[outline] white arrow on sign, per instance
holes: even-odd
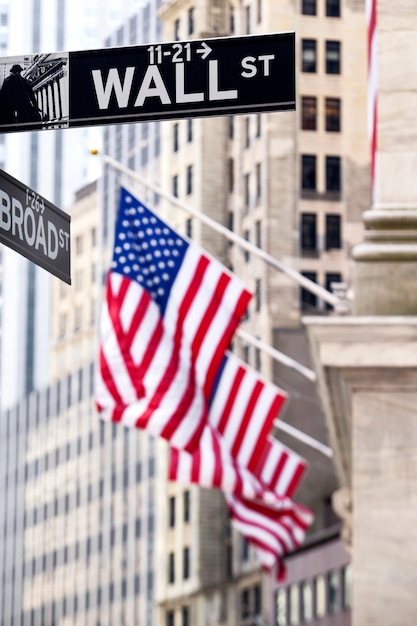
[[[202,47],[197,49],[196,52],[200,54],[201,54],[201,58],[204,60],[210,54],[212,50],[205,42],[202,42]]]

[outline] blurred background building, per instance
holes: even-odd
[[[71,213],[72,287],[65,285],[3,248],[2,285],[2,355],[9,355],[1,375],[3,413],[0,426],[0,484],[6,496],[0,504],[0,536],[6,547],[0,560],[0,624],[107,625],[159,624],[163,626],[331,624],[350,624],[350,560],[339,539],[339,522],[331,507],[331,495],[339,485],[332,460],[278,431],[274,434],[307,459],[310,467],[297,499],[313,507],[317,519],[305,547],[288,559],[288,580],[280,587],[260,570],[254,550],[230,526],[222,493],[166,482],[166,446],[142,433],[100,423],[95,413],[92,396],[93,363],[96,357],[98,311],[102,295],[103,273],[108,266],[120,183],[125,183],[183,234],[188,235],[242,277],[254,296],[243,329],[308,366],[308,346],[300,321],[302,313],[333,314],[324,302],[175,207],[163,193],[157,193],[152,184],[215,219],[286,264],[329,289],[332,282],[351,281],[351,248],[362,239],[361,213],[370,206],[370,179],[366,119],[366,27],[364,3],[339,0],[227,0],[173,0],[148,3],[139,10],[130,2],[118,27],[110,31],[103,16],[119,21],[121,14],[106,13],[104,3],[84,3],[82,10],[57,1],[47,14],[57,19],[47,29],[35,1],[26,32],[39,32],[30,51],[48,51],[137,44],[156,41],[296,31],[297,111],[108,126],[103,129],[51,131],[4,136],[4,168]],[[327,434],[314,384],[238,338],[233,349],[249,364],[284,389],[290,396],[281,418],[326,444]],[[150,181],[149,189],[106,164],[99,182],[87,148],[96,147]],[[20,54],[26,50],[16,39],[4,54]],[[11,34],[13,23],[11,6],[4,5]],[[80,38],[80,25],[89,26],[82,44]]]

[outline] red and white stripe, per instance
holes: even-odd
[[[137,283],[117,273],[108,272],[106,299],[102,309],[100,332],[100,359],[96,390],[96,402],[102,420],[119,421],[128,426],[143,428],[170,441],[173,446],[192,450],[196,447],[207,417],[207,400],[225,351],[251,297],[240,280],[230,275],[221,264],[202,255],[196,246],[190,245],[172,288],[168,305],[163,319],[159,309],[146,290]]]
[[[253,472],[258,465],[274,421],[278,415],[286,399],[286,393],[268,381],[263,380],[257,372],[242,362],[233,353],[227,353],[227,360],[222,372],[215,394],[210,406],[209,415],[209,422],[221,436],[232,457],[242,466]]]
[[[377,33],[377,0],[366,0],[366,12],[368,32],[368,129],[370,140],[371,162],[371,174],[372,196],[373,204],[376,204],[377,184],[377,99],[378,77]]]
[[[313,520],[313,512],[306,507],[292,502],[292,506],[287,509],[278,509],[272,504],[249,500],[230,494],[225,494],[231,517],[232,524],[250,543],[256,547],[261,564],[266,570],[277,569],[277,578],[282,579],[285,572],[283,557],[298,548],[303,542],[309,527]]]

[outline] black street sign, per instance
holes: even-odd
[[[69,284],[71,284],[70,267],[70,216],[65,213],[19,181],[0,170],[0,242],[14,250]]]
[[[284,33],[183,41],[64,53],[41,54],[0,59],[0,121],[0,132],[40,129],[87,126],[116,123],[256,112],[295,110],[295,33]],[[16,98],[16,84],[26,79],[26,91],[32,90],[31,105],[20,106]]]

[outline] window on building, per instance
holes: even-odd
[[[234,8],[231,4],[230,6],[229,21],[229,29],[231,34],[233,34],[235,30],[235,19]]]
[[[171,496],[169,499],[168,513],[169,519],[169,527],[171,528],[175,527],[175,497]]]
[[[341,192],[341,158],[338,156],[326,156],[326,192]]]
[[[176,122],[173,126],[173,152],[177,152],[179,148],[179,124],[177,123]]]
[[[228,162],[228,189],[230,193],[233,192],[234,188],[234,159],[229,157]]]
[[[331,273],[326,273],[325,281],[325,286],[328,291],[331,292],[333,291],[332,286],[333,283],[338,283],[342,282],[342,275],[339,273],[333,272]],[[332,310],[333,308],[330,304],[326,303],[326,309],[328,310]]]
[[[341,13],[341,4],[340,0],[326,0],[326,16],[329,17],[340,17]]]
[[[257,23],[260,24],[262,20],[262,0],[257,0]]]
[[[340,98],[325,98],[325,121],[326,131],[331,132],[340,132],[341,128],[341,102]]]
[[[251,613],[250,600],[250,593],[248,588],[246,588],[241,591],[241,615],[242,619],[246,619],[246,618],[250,617]]]
[[[341,249],[341,216],[337,214],[326,214],[325,224],[326,230],[325,236],[326,240],[326,250],[335,249]]]
[[[195,9],[196,8],[192,7],[188,10],[188,35],[192,35],[194,33],[195,25]]]
[[[246,148],[250,146],[250,118],[248,115],[245,119],[245,146]]]
[[[194,166],[190,165],[186,167],[186,194],[188,195],[192,194],[193,188],[193,167]]]
[[[302,130],[317,130],[317,98],[313,96],[302,96]]]
[[[189,490],[185,490],[183,494],[183,519],[186,523],[190,521],[190,498],[191,494]]]
[[[317,297],[314,293],[307,289],[301,286],[300,291],[300,303],[302,311],[308,311],[315,310],[317,305]],[[302,272],[302,275],[314,282],[317,282],[317,276],[316,272]]]
[[[316,191],[316,155],[311,155],[305,154],[301,156],[301,186],[303,190]]]
[[[253,607],[255,616],[257,616],[261,614],[262,608],[262,601],[261,586],[259,585],[255,585],[253,589],[253,594],[254,600]]]
[[[262,286],[261,279],[256,279],[255,286],[255,311],[259,312],[261,310],[261,306]]]
[[[229,139],[233,139],[234,137],[234,118],[233,116],[229,116],[228,133]]]
[[[187,121],[187,141],[188,143],[192,142],[193,138],[193,120],[192,118],[188,118]]]
[[[178,197],[178,175],[174,175],[172,178],[172,192],[173,196]]]
[[[245,7],[246,25],[246,34],[250,34],[252,29],[251,22],[251,6],[249,5]]]
[[[255,243],[257,247],[261,249],[262,247],[262,225],[260,220],[255,221]]]
[[[257,163],[255,168],[256,172],[256,202],[259,203],[261,199],[262,191],[262,170],[261,163]]]
[[[256,137],[260,137],[261,136],[262,122],[262,118],[260,113],[256,114]]]
[[[183,548],[183,578],[187,580],[190,576],[190,548],[187,546]]]
[[[339,41],[328,40],[326,43],[326,74],[341,74],[341,44]]]
[[[175,615],[173,610],[169,610],[166,614],[166,626],[174,626],[175,622],[174,617]]]
[[[182,626],[190,626],[190,610],[188,606],[183,606],[181,611],[182,621]]]
[[[180,39],[180,19],[176,19],[174,23],[174,40],[177,41]]]
[[[243,250],[244,261],[246,262],[249,262],[250,258],[250,254],[248,250],[244,249]],[[246,229],[243,234],[244,238],[247,242],[250,242],[250,231],[247,229]]]
[[[302,0],[302,14],[305,15],[316,15],[317,13],[317,8],[316,3],[317,5],[317,0]]]
[[[96,227],[92,227],[91,230],[91,246],[94,247],[97,245],[97,231]]]
[[[262,367],[262,360],[261,351],[259,348],[255,348],[254,352],[255,358],[255,364],[254,366],[257,371],[261,371]]]
[[[172,584],[173,583],[175,582],[175,556],[173,552],[168,553],[168,582]]]
[[[301,251],[317,251],[317,215],[314,213],[301,213]]]
[[[317,70],[317,44],[316,40],[312,39],[302,39],[302,72],[311,73],[315,73]]]
[[[244,205],[246,210],[248,210],[250,205],[250,174],[245,174],[244,177]]]
[[[190,239],[192,238],[193,234],[193,223],[192,218],[188,218],[187,220],[186,218],[185,226],[186,236]]]
[[[66,323],[67,317],[66,319],[66,314],[60,314],[59,319],[59,338],[63,338],[65,336],[66,330]]]

